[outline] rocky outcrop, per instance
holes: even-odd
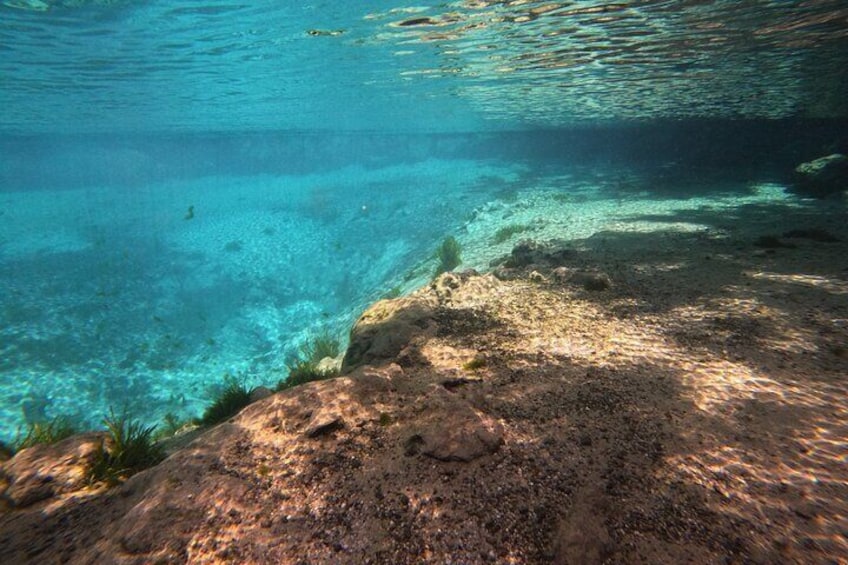
[[[503,428],[498,422],[474,409],[469,403],[457,397],[442,386],[434,385],[431,391],[420,399],[418,410],[425,415],[414,427],[413,433],[405,443],[405,451],[407,455],[416,455],[420,453],[441,461],[456,461],[467,462],[495,452],[503,442],[504,432]]]
[[[0,465],[0,498],[13,508],[22,508],[67,493],[82,490],[86,485],[86,473],[97,451],[106,436],[102,433],[91,433],[72,436],[52,445],[38,445],[22,450],[9,460]]]
[[[773,301],[744,314],[738,305],[766,299],[784,292],[782,279],[754,276],[759,270],[719,262],[720,254],[740,244],[683,234],[683,248],[713,255],[710,271],[687,269],[694,261],[639,242],[632,270],[620,256],[604,262],[554,246],[522,244],[506,279],[472,273],[446,273],[409,297],[373,304],[354,327],[342,377],[313,382],[268,395],[267,389],[228,422],[183,436],[164,461],[111,489],[86,486],[80,471],[99,436],[83,436],[22,452],[0,465],[0,484],[6,503],[0,510],[0,563],[247,563],[251,564],[578,563],[837,562],[846,553],[839,518],[846,515],[846,474],[839,450],[818,450],[820,437],[844,437],[845,327],[824,324],[845,308],[840,276],[826,270],[844,258],[840,244],[809,246],[798,271],[821,253],[817,271],[833,293],[822,293],[822,285],[796,286],[787,305]],[[817,355],[803,349],[782,348],[789,336],[816,339]],[[591,277],[614,272],[604,289]],[[822,318],[802,314],[811,311],[830,313]],[[619,247],[603,245],[604,258]],[[741,253],[734,261],[759,261]]]
[[[381,300],[370,307],[357,321],[351,335],[349,346],[343,360],[341,369],[342,373],[347,373],[357,367],[370,363],[377,363],[392,359],[408,344],[413,336],[424,332],[433,327],[433,317],[437,301],[435,296],[419,293],[394,300]]]
[[[841,154],[833,154],[803,163],[795,168],[793,175],[793,190],[798,194],[820,198],[838,195],[848,190],[848,157]]]

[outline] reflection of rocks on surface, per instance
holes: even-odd
[[[840,194],[848,189],[848,157],[841,154],[834,154],[803,163],[795,168],[793,176],[794,190],[799,194],[821,198]]]

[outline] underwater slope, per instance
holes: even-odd
[[[843,461],[848,424],[843,381],[848,372],[845,246],[847,233],[836,217],[819,222],[842,241],[825,242],[797,236],[776,237],[781,247],[753,236],[764,229],[807,224],[810,215],[762,209],[755,220],[731,233],[604,233],[566,246],[519,243],[494,275],[446,274],[410,296],[374,304],[354,327],[342,377],[291,389],[252,404],[231,421],[210,430],[157,466],[110,490],[82,490],[11,508],[11,496],[28,478],[13,460],[2,465],[6,506],[0,517],[0,558],[6,562],[54,562],[431,563],[836,562],[848,556],[844,518],[848,512],[848,474]]]

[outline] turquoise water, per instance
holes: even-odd
[[[228,374],[252,385],[277,383],[303,344],[325,333],[343,340],[359,313],[378,298],[427,284],[435,267],[434,249],[450,234],[463,246],[463,267],[483,270],[521,237],[578,240],[605,230],[670,230],[657,216],[767,206],[775,210],[819,205],[787,193],[789,171],[799,162],[848,148],[848,10],[842,2],[459,2],[409,6],[401,2],[251,3],[8,0],[0,5],[0,421],[0,439],[9,439],[25,424],[64,415],[84,426],[96,426],[110,407],[121,407],[153,424],[169,413],[198,416]],[[672,229],[710,230],[710,222],[680,221]],[[519,226],[522,234],[500,242],[494,234],[507,226]]]

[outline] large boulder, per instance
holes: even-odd
[[[350,343],[342,362],[341,372],[345,374],[362,365],[384,363],[393,359],[409,344],[413,337],[432,329],[435,325],[433,318],[438,302],[435,296],[417,293],[400,299],[378,301],[364,312],[355,325],[351,333]]]
[[[802,195],[822,198],[840,194],[848,188],[848,157],[841,154],[834,154],[797,165],[793,174],[793,191]]]
[[[7,503],[16,508],[25,507],[61,494],[78,490],[85,486],[87,478],[87,471],[105,437],[105,433],[95,432],[72,436],[54,444],[41,444],[22,450],[9,460],[0,465],[0,496]]]

